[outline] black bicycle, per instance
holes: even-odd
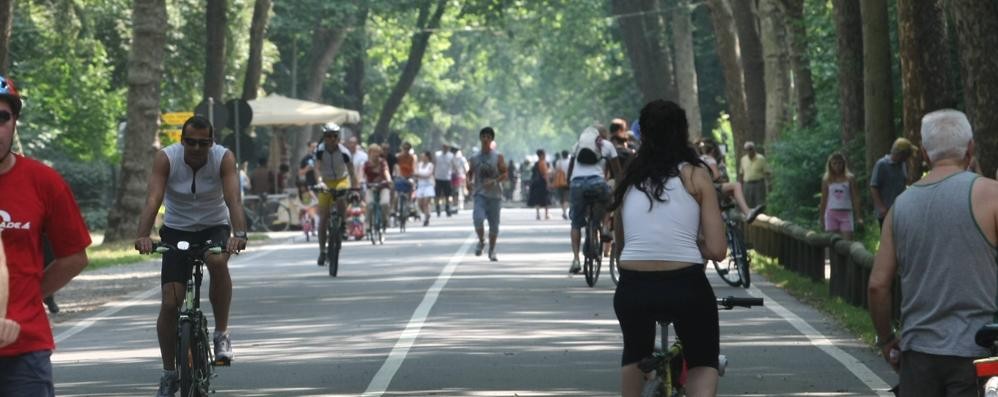
[[[223,250],[220,242],[208,241],[192,244],[186,241],[180,241],[175,245],[163,242],[155,243],[154,252],[163,253],[171,251],[179,252],[194,264],[191,278],[186,281],[186,291],[184,303],[178,314],[177,343],[176,348],[175,363],[180,383],[180,395],[186,397],[206,397],[213,393],[210,383],[214,375],[214,367],[231,365],[228,360],[214,358],[206,318],[200,309],[200,288],[203,277],[203,270],[207,255],[221,254]]]
[[[590,190],[584,192],[583,196],[587,206],[587,222],[582,251],[584,255],[583,271],[587,285],[593,287],[596,285],[600,272],[603,250],[603,243],[601,236],[602,211],[597,211],[597,206],[599,206],[600,192]]]
[[[730,213],[735,206],[734,204],[722,205],[722,217],[726,227],[726,237],[728,249],[728,257],[719,261],[710,260],[719,276],[728,284],[735,287],[741,286],[745,288],[750,288],[750,265],[751,259],[747,251],[743,236],[741,225]]]
[[[638,364],[640,370],[645,373],[647,379],[643,387],[641,397],[669,397],[685,395],[684,385],[680,381],[683,368],[683,348],[680,340],[669,345],[668,330],[671,320],[658,321],[660,328],[660,339],[656,344],[652,356],[644,359]],[[763,298],[729,297],[715,299],[720,310],[730,310],[736,307],[750,308],[754,306],[763,306]],[[727,364],[727,357],[723,354],[719,356],[718,371],[720,376],[724,375]]]
[[[346,189],[330,189],[323,185],[319,185],[312,188],[313,191],[320,193],[328,193],[332,195],[332,203],[329,214],[329,222],[327,228],[326,262],[328,262],[329,276],[336,277],[338,273],[338,262],[339,256],[342,246],[344,227],[344,221],[343,214],[339,213],[336,203],[340,198],[349,193],[360,191],[356,188]],[[320,263],[319,266],[325,265],[327,263]]]

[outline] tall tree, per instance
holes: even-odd
[[[10,64],[10,56],[9,51],[10,43],[10,39],[13,23],[13,6],[14,0],[0,0],[0,74],[7,75]]]
[[[898,0],[899,39],[903,106],[903,135],[920,147],[920,134],[921,118],[928,112],[944,108],[956,108],[956,102],[949,75],[950,58],[950,49],[943,8],[941,0]],[[915,175],[921,175],[920,162],[915,162]]]
[[[243,88],[242,99],[247,101],[256,99],[259,90],[262,71],[262,50],[265,33],[270,17],[271,0],[256,0],[255,2],[251,26],[249,56]]]
[[[428,44],[433,31],[439,28],[441,19],[446,8],[447,0],[437,0],[435,8],[431,9],[433,2],[425,0],[420,8],[417,24],[417,30],[412,36],[407,60],[400,76],[383,106],[373,133],[378,142],[383,141],[387,136],[391,120],[401,105],[403,99],[419,73]]]
[[[662,44],[662,28],[658,5],[659,0],[611,0],[611,8],[620,27],[621,37],[633,70],[636,84],[641,92],[644,103],[660,98],[676,100],[675,81],[672,72],[672,66]]]
[[[352,40],[351,59],[348,63],[346,73],[346,83],[345,92],[347,99],[347,105],[352,109],[364,114],[364,86],[365,72],[367,64],[367,36],[366,25],[369,9],[365,4],[360,12],[358,20],[359,25],[352,36]],[[358,126],[358,134],[359,132],[361,126]]]
[[[203,99],[213,98],[217,104],[223,101],[225,74],[225,58],[227,15],[227,0],[207,0],[206,9],[206,43],[205,48],[206,58],[203,93]]]
[[[816,99],[809,57],[807,53],[807,43],[806,28],[803,10],[803,0],[784,0],[788,32],[791,68],[793,72],[793,84],[796,95],[797,111],[797,126],[802,127],[810,127],[816,123],[817,117]]]
[[[781,130],[788,124],[790,117],[787,107],[790,93],[790,87],[787,46],[784,11],[781,2],[777,0],[761,0],[759,4],[760,29],[765,69],[765,142],[772,143],[778,141]]]
[[[766,132],[766,88],[762,45],[760,37],[756,5],[755,1],[734,0],[729,2],[732,7],[738,38],[743,74],[746,105],[750,129],[746,133],[746,139],[753,141],[761,145],[765,142]]]
[[[893,109],[893,91],[891,75],[890,45],[887,0],[882,0],[860,0],[863,29],[864,103],[866,107],[864,120],[866,147],[866,163],[870,168],[878,158],[889,151],[895,137]]]
[[[747,111],[738,40],[738,35],[735,28],[734,18],[727,0],[707,0],[715,33],[716,48],[723,67],[725,84],[725,95],[727,102],[727,109],[729,114],[736,153],[736,158],[740,158],[743,152],[742,145],[746,140],[746,133],[750,128]]]
[[[693,37],[691,16],[693,11],[689,0],[678,0],[670,12],[670,20],[672,27],[672,42],[674,49],[675,71],[678,97],[680,105],[685,109],[690,120],[689,125],[690,136],[695,139],[702,136],[702,123],[699,104],[699,98],[698,79],[695,62],[695,56],[693,48]]]
[[[998,166],[998,99],[998,59],[993,54],[998,45],[998,6],[992,0],[951,0],[950,5],[955,20],[958,43],[966,109],[973,127],[979,164],[986,175],[992,176]]]
[[[864,119],[863,84],[863,49],[862,42],[863,36],[860,9],[860,0],[833,0],[837,35],[837,58],[840,122],[841,138],[844,145],[862,134]]]
[[[104,243],[115,242],[134,237],[137,225],[135,214],[140,213],[144,206],[148,175],[156,149],[153,145],[158,128],[160,113],[160,85],[163,76],[166,36],[168,25],[165,0],[135,0],[133,4],[132,19],[133,34],[128,66],[127,124],[124,149],[122,156],[120,177],[114,205],[109,211]]]

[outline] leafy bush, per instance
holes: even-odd
[[[72,190],[79,205],[85,221],[90,230],[102,230],[106,227],[107,213],[112,201],[114,192],[113,187],[115,182],[111,164],[103,161],[80,162],[62,158],[52,161],[52,165],[63,177]]]

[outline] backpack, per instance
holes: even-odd
[[[576,160],[581,164],[590,165],[598,164],[602,159],[602,149],[603,139],[595,128],[591,127],[587,127],[580,135],[576,148],[575,155]]]

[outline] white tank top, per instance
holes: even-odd
[[[164,224],[173,229],[185,231],[199,231],[210,227],[229,224],[228,208],[224,200],[220,170],[222,160],[228,149],[221,145],[215,143],[209,151],[206,163],[195,173],[191,167],[185,163],[183,146],[178,142],[163,149],[170,163],[164,202],[165,207]]]
[[[851,194],[850,189],[850,182],[833,182],[828,184],[828,194],[827,208],[834,210],[852,210]]]
[[[697,243],[700,221],[700,205],[685,189],[680,177],[673,177],[668,180],[661,197],[665,202],[654,200],[649,203],[648,195],[632,186],[625,194],[621,210],[624,229],[624,248],[620,256],[620,261],[668,261],[699,264],[705,263]],[[680,165],[680,171],[685,164]]]

